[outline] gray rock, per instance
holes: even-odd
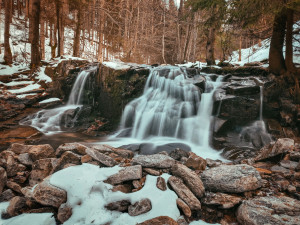
[[[117,163],[113,158],[112,158],[102,153],[101,153],[94,149],[90,148],[88,148],[87,150],[86,148],[86,153],[89,155],[95,160],[108,167],[112,167],[118,164]]]
[[[19,162],[27,166],[31,166],[33,163],[33,162],[29,154],[30,153],[23,153],[19,155],[18,158]]]
[[[180,216],[177,220],[176,222],[178,223],[175,225],[189,225],[189,223],[185,220],[184,216]]]
[[[39,203],[43,205],[57,207],[55,208],[59,208],[61,204],[65,203],[67,199],[67,193],[66,191],[54,186],[50,184],[49,179],[45,179],[44,181],[36,186],[33,192],[33,198]]]
[[[179,160],[177,161],[181,160],[182,157],[187,157],[185,158],[189,157],[189,153],[179,148],[176,148],[176,149],[171,152],[170,152],[169,156],[175,160]]]
[[[240,165],[223,165],[216,167],[210,169],[203,172],[201,176],[203,182],[206,190],[209,190],[217,192],[240,193],[248,191],[255,190],[261,187],[261,177],[258,171],[254,167],[247,165],[244,164]]]
[[[134,154],[132,151],[120,148],[114,148],[111,146],[102,144],[100,145],[93,145],[93,147],[91,147],[99,152],[104,154],[109,153],[114,153],[124,158],[131,158],[135,155]]]
[[[155,176],[160,176],[161,175],[160,171],[154,169],[148,168],[143,168],[143,172],[144,171],[149,174]]]
[[[7,180],[7,174],[4,168],[0,167],[0,195],[2,192],[4,187],[5,187]]]
[[[69,151],[73,152],[77,154],[84,155],[86,154],[86,149],[89,148],[79,143],[75,143],[77,142],[73,143],[66,143],[61,145],[57,148],[55,153],[58,157],[62,155],[64,152]]]
[[[237,211],[237,218],[239,222],[244,225],[253,225],[270,224],[274,225],[291,224],[291,225],[300,224],[300,201],[287,197],[282,196],[282,197],[269,196],[267,197],[261,197],[245,201],[239,207]]]
[[[171,176],[168,180],[168,182],[172,188],[181,199],[189,206],[191,210],[200,210],[201,208],[201,204],[199,200],[196,197],[190,190],[183,182],[181,179],[174,176]]]
[[[140,165],[144,167],[157,168],[161,169],[166,168],[170,168],[175,164],[175,160],[172,158],[166,155],[160,154],[156,154],[152,155],[140,155],[133,158],[132,163],[134,165]]]
[[[295,171],[298,171],[296,172],[300,171],[300,160],[297,166],[296,165]]]
[[[157,180],[156,187],[161,190],[163,191],[167,190],[167,188],[165,180],[163,177],[158,177]]]
[[[293,139],[285,138],[281,138],[277,140],[273,147],[264,147],[259,154],[255,159],[257,161],[263,160],[269,158],[282,154],[289,152],[289,151],[294,149],[294,141]]]
[[[130,206],[130,202],[126,200],[120,200],[122,201],[113,202],[106,205],[104,206],[109,210],[114,211],[125,212],[127,211],[129,206]]]
[[[0,202],[3,202],[8,201],[14,197],[15,197],[15,195],[11,189],[6,189],[8,190],[3,191],[1,195],[0,193]]]
[[[150,200],[146,198],[147,199],[143,199],[128,207],[128,214],[131,216],[137,216],[145,213],[151,210],[152,209],[152,205]]]
[[[227,209],[232,208],[238,204],[241,203],[242,199],[243,198],[239,197],[222,193],[205,192],[205,197],[201,200],[203,204],[212,206],[216,206],[219,208],[223,209]]]
[[[298,151],[294,151],[290,153],[290,158],[293,162],[294,161],[298,162],[300,159],[300,152]]]
[[[270,169],[271,171],[276,173],[280,173],[286,176],[287,175],[291,174],[291,171],[290,170],[285,168],[281,166],[275,165],[276,166],[272,166]]]
[[[135,165],[137,166],[133,166],[125,167],[118,172],[118,173],[111,176],[104,182],[106,182],[113,185],[123,183],[121,182],[127,181],[141,179],[142,177],[142,167],[139,165]]]
[[[176,164],[172,167],[171,171],[173,175],[178,177],[182,179],[188,188],[193,192],[196,197],[201,198],[203,195],[205,191],[204,185],[198,175],[193,171],[187,167],[181,164]]]
[[[287,169],[295,170],[298,164],[298,162],[296,162],[288,160],[284,160],[280,161],[280,166],[281,166]]]

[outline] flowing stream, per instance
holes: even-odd
[[[72,121],[65,122],[61,120],[66,120],[70,117],[64,116],[68,111],[74,114],[73,122],[77,121],[76,120],[76,109],[80,110],[84,87],[87,79],[89,75],[94,68],[89,69],[91,70],[85,70],[80,72],[77,77],[75,82],[72,88],[67,104],[64,106],[52,109],[45,109],[38,112],[26,118],[19,123],[22,125],[28,125],[34,127],[45,134],[51,134],[63,131],[62,124],[70,124],[67,126],[72,127]]]

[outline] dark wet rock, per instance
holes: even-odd
[[[29,180],[29,184],[32,186],[43,181],[43,179],[50,175],[54,167],[56,167],[57,164],[59,159],[53,158],[49,158],[45,159],[41,159],[34,162],[32,166],[32,169]]]
[[[242,199],[243,198],[239,197],[222,193],[220,193],[206,192],[204,198],[202,198],[201,202],[206,205],[215,206],[222,209],[227,209],[232,208],[240,203],[241,203]]]
[[[186,166],[190,168],[190,169],[203,171],[204,170],[205,170],[207,164],[206,160],[205,160],[201,157],[191,152],[189,155],[189,156],[184,164]]]
[[[176,160],[180,161],[182,157],[189,157],[189,156],[188,152],[185,151],[179,148],[178,148],[174,149],[174,150],[170,152],[169,156],[175,160]]]
[[[66,143],[61,145],[56,149],[55,155],[56,153],[56,156],[60,157],[64,152],[68,151],[73,152],[77,154],[84,155],[86,154],[86,149],[89,148],[79,143]]]
[[[17,196],[11,199],[8,207],[6,211],[9,216],[11,217],[16,216],[20,214],[25,210],[26,206],[26,198]]]
[[[281,135],[282,133],[282,128],[280,124],[277,120],[273,119],[269,119],[268,121],[267,119],[267,128],[269,133],[272,134],[277,135]]]
[[[190,217],[191,217],[192,213],[190,208],[189,207],[182,199],[178,198],[176,201],[178,208],[181,209],[185,216]]]
[[[140,154],[145,155],[156,154],[160,152],[165,151],[169,153],[173,151],[174,149],[179,148],[185,151],[190,152],[191,150],[191,148],[187,145],[180,143],[171,143],[163,145],[161,145],[157,146],[150,143],[143,143],[145,144],[141,144],[139,150],[140,150]]]
[[[168,182],[172,188],[181,199],[189,206],[191,210],[200,210],[201,208],[201,204],[199,200],[196,197],[190,190],[183,182],[181,179],[174,176],[171,176],[168,180]]]
[[[248,165],[243,164],[241,165],[223,165],[206,170],[201,174],[201,178],[204,184],[206,190],[209,190],[217,192],[240,193],[248,191],[255,190],[261,187],[261,177],[257,170],[253,167]]]
[[[0,195],[2,192],[4,187],[5,187],[7,180],[7,174],[5,170],[3,169],[5,168],[0,167]]]
[[[153,155],[146,155],[148,156],[140,155],[133,158],[132,163],[134,165],[140,165],[144,167],[157,168],[161,169],[166,168],[170,168],[175,164],[175,160],[172,158],[168,156],[161,154],[157,154]]]
[[[243,80],[239,82],[231,82],[231,84],[227,87],[226,92],[227,94],[238,95],[254,95],[259,93],[260,91],[260,87],[256,85],[256,84],[254,81],[250,80]]]
[[[81,160],[80,156],[72,152],[68,151],[67,151],[65,152],[64,152],[57,162],[57,163],[51,172],[52,173],[56,172],[64,168],[68,164],[80,165],[81,164]]]
[[[249,225],[274,224],[278,225],[285,224],[300,224],[300,202],[294,199],[287,197],[281,196],[283,197],[268,196],[270,197],[260,197],[245,201],[243,203],[238,209],[237,213],[237,217],[238,221],[242,224]]]
[[[107,178],[106,182],[110,184],[119,184],[125,181],[135,180],[143,178],[142,177],[142,167],[139,165],[135,165],[137,166],[132,166],[126,167],[120,170],[118,173],[111,176]]]
[[[155,225],[153,224],[158,225],[178,225],[178,223],[174,220],[171,218],[167,216],[159,216],[161,217],[156,217],[152,219],[147,220],[141,223],[136,224],[139,225]]]
[[[180,216],[177,220],[178,221],[176,221],[178,225],[189,225],[189,223],[185,220],[184,216]]]
[[[280,166],[281,166],[288,169],[295,170],[298,164],[298,162],[296,162],[288,160],[284,160],[280,161]]]
[[[128,214],[131,216],[137,216],[145,213],[151,210],[152,208],[151,202],[150,200],[146,198],[139,201],[128,207]]]
[[[296,165],[295,171],[298,171],[296,172],[300,171],[300,160],[297,166]]]
[[[88,155],[89,155],[95,160],[106,166],[111,167],[115,166],[116,164],[117,166],[117,162],[112,158],[102,153],[101,153],[94,149],[90,148],[89,147],[86,151]]]
[[[163,177],[158,177],[157,180],[156,187],[161,190],[163,191],[167,190],[167,188],[165,180]]]
[[[14,197],[15,197],[15,195],[11,189],[8,189],[4,191],[0,194],[0,202],[3,202],[8,201]]]
[[[130,202],[127,200],[120,200],[122,201],[113,202],[106,205],[105,206],[106,209],[113,211],[125,212],[127,211],[129,206],[130,206]]]
[[[173,175],[178,177],[182,179],[187,187],[191,190],[196,197],[201,198],[203,195],[205,191],[204,185],[198,175],[193,171],[187,167],[181,164],[176,164],[172,167],[171,171]]]
[[[35,188],[33,192],[33,198],[39,203],[46,206],[52,206],[56,208],[59,208],[61,204],[65,203],[67,199],[67,193],[66,191],[54,186],[50,184],[49,179],[47,179],[42,182],[43,183],[38,184]]]
[[[285,138],[281,138],[277,140],[273,147],[267,147],[262,149],[260,153],[255,159],[257,161],[266,159],[282,154],[289,152],[289,151],[294,149],[294,141],[293,139]]]
[[[57,219],[62,223],[63,223],[69,219],[72,215],[72,208],[66,204],[63,204],[59,207],[57,215]]]

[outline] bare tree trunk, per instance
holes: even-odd
[[[2,0],[0,0],[0,13],[2,9],[1,7],[2,5]],[[1,53],[1,46],[2,46],[0,41],[0,55]],[[1,22],[2,22],[0,17],[0,28],[1,26]],[[1,33],[2,29],[0,29],[0,36],[1,38]]]
[[[275,16],[273,27],[273,31],[271,39],[269,54],[269,71],[274,74],[279,75],[284,72],[286,71],[285,62],[283,56],[283,47],[285,34],[286,22],[286,11],[287,10],[283,9]]]
[[[206,47],[206,57],[207,65],[215,65],[214,48],[215,50],[215,29],[214,27],[210,27],[208,31]]]
[[[40,0],[33,0],[32,4],[32,15],[33,13],[32,19],[33,25],[32,23],[33,31],[33,35],[31,45],[31,68],[35,69],[35,68],[39,66],[40,62],[39,42],[39,33],[40,15]]]
[[[41,59],[44,60],[45,58],[45,23],[44,12],[43,8],[45,3],[44,0],[41,0],[41,3],[40,3],[42,6],[40,12],[41,13],[40,18],[40,45]]]
[[[286,47],[285,60],[285,64],[288,71],[293,72],[295,71],[295,67],[293,61],[293,15],[294,11],[291,9],[287,9],[287,20],[286,39]]]
[[[60,26],[61,28],[60,16],[61,12],[60,14],[60,9],[61,5],[60,0],[57,0],[55,1],[56,5],[56,22],[57,26],[56,24],[57,34],[57,41],[58,47],[57,56],[59,57],[61,54],[61,39],[60,41],[61,35],[61,30]]]
[[[13,0],[5,0],[5,25],[4,42],[4,58],[5,64],[10,65],[12,64],[12,53],[10,47],[9,41],[10,37],[10,27],[11,9],[11,1]]]
[[[165,64],[167,64],[165,57],[165,8],[164,6],[163,13],[163,28],[162,43],[162,57]]]
[[[81,25],[81,10],[80,8],[77,12],[77,18],[75,34],[73,48],[73,56],[75,57],[79,57],[80,47],[80,41]]]

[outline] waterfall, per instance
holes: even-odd
[[[21,125],[28,125],[33,127],[46,134],[50,134],[62,131],[62,123],[66,127],[73,127],[75,122],[77,118],[76,115],[82,106],[81,104],[85,85],[88,77],[95,69],[94,67],[86,71],[86,70],[81,71],[77,76],[74,84],[71,91],[67,104],[64,106],[52,109],[45,109],[27,117],[20,122]]]
[[[178,139],[201,146],[205,148],[209,148],[211,117],[213,102],[213,94],[217,87],[221,85],[222,76],[219,76],[215,82],[211,79],[210,75],[204,74],[204,76],[196,75],[193,78],[188,76],[184,68],[168,66],[170,67],[159,67],[152,70],[149,76],[145,86],[143,95],[126,105],[121,120],[121,129],[131,129],[131,138],[142,140],[153,137],[170,137]],[[205,92],[201,94],[201,91],[195,84],[200,82],[205,82]]]

